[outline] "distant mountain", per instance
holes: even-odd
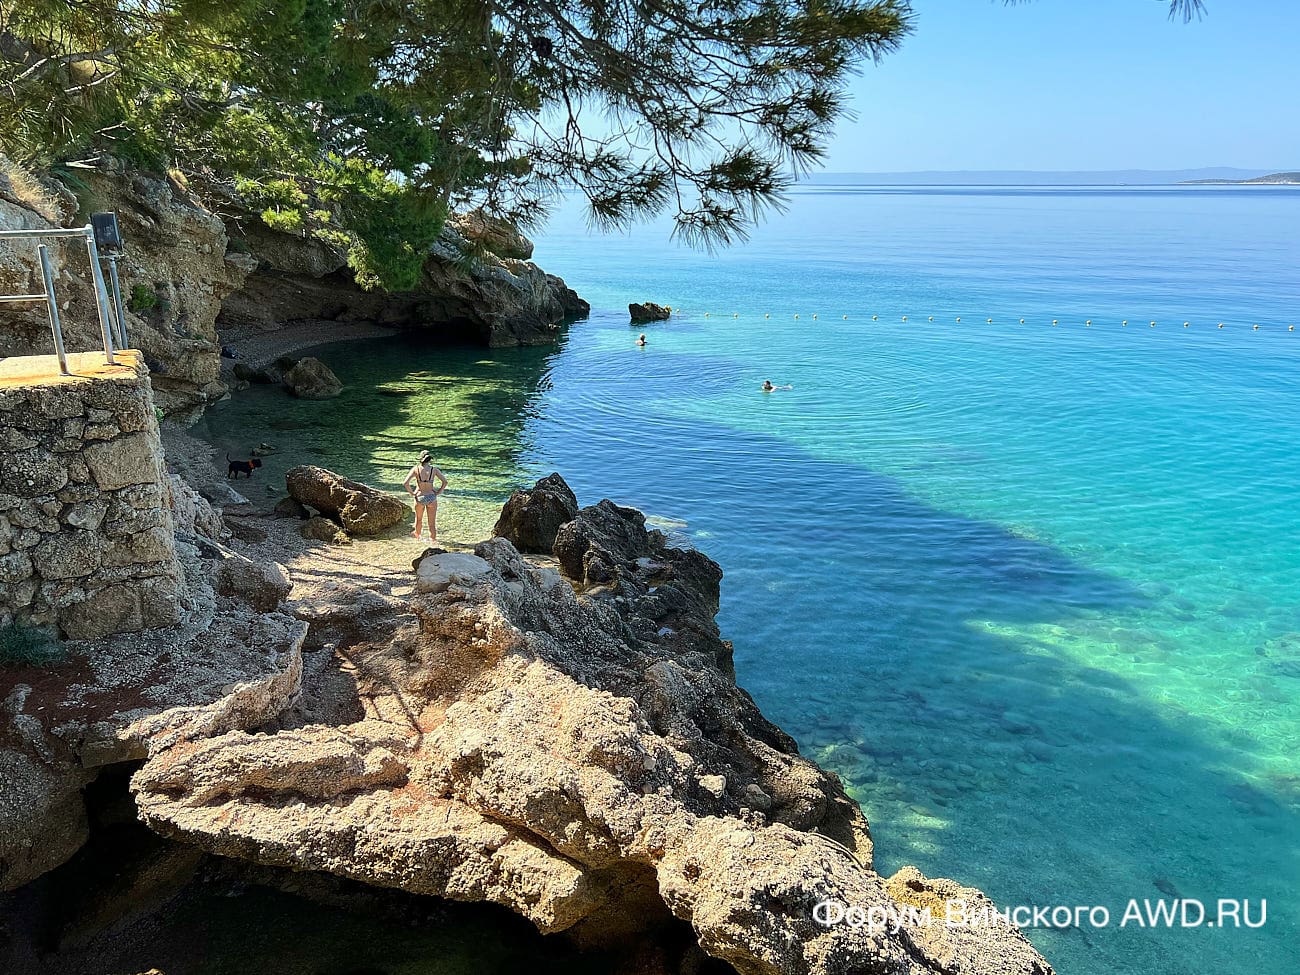
[[[1212,167],[1198,169],[1176,170],[1056,171],[937,171],[856,173],[818,173],[807,176],[801,182],[811,185],[949,185],[956,186],[1171,185],[1182,183],[1208,181],[1241,182],[1270,177],[1271,171],[1267,169],[1246,170],[1227,167]]]
[[[1189,180],[1184,182],[1193,184],[1244,185],[1300,185],[1300,172],[1279,172],[1263,176],[1246,179],[1233,179],[1213,178]]]

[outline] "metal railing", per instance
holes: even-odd
[[[109,365],[116,364],[115,351],[127,347],[127,336],[117,268],[118,254],[107,255],[113,295],[111,303],[102,268],[95,227],[93,223],[79,228],[61,228],[38,230],[0,230],[0,240],[45,240],[80,237],[84,239],[88,253],[105,358]],[[37,294],[0,295],[0,303],[46,302],[55,350],[61,375],[69,374],[51,260],[47,244],[42,242],[36,247],[45,292]],[[111,223],[116,234],[115,217]]]

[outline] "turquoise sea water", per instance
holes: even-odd
[[[821,187],[803,191],[748,244],[713,257],[677,248],[657,225],[617,238],[588,237],[576,210],[564,209],[538,242],[537,260],[593,302],[592,320],[574,326],[558,350],[449,351],[392,341],[324,350],[350,389],[327,411],[261,389],[209,414],[213,436],[232,445],[270,429],[356,475],[396,483],[416,446],[430,446],[453,481],[443,509],[451,534],[473,535],[513,483],[559,469],[587,504],[605,495],[676,523],[725,568],[721,626],[735,642],[739,680],[808,753],[843,775],[871,819],[882,873],[908,863],[982,888],[1001,904],[1107,906],[1110,926],[1027,932],[1065,975],[1245,972],[1288,975],[1300,968],[1300,468],[1300,191],[1278,188],[879,189]],[[1118,923],[1129,900],[1220,897],[1268,902],[1264,928],[1146,929]],[[680,309],[670,322],[630,328],[625,304],[649,298]],[[379,397],[376,385],[404,379],[416,396]],[[795,388],[763,395],[763,378]]]

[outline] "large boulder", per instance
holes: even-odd
[[[519,551],[548,554],[552,552],[560,527],[578,516],[578,503],[574,493],[558,473],[552,473],[536,482],[531,489],[514,491],[504,506],[493,531],[493,536],[507,538]]]
[[[346,531],[352,534],[369,535],[377,534],[402,521],[410,511],[402,502],[372,487],[343,477],[325,469],[304,464],[286,472],[286,485],[290,497],[326,515],[336,517]]]
[[[665,306],[650,302],[643,303],[629,303],[629,312],[632,323],[637,324],[666,320],[670,318],[672,310],[670,306]]]
[[[293,395],[301,399],[319,400],[337,397],[343,389],[343,384],[325,363],[315,357],[304,357],[284,374],[283,382]]]

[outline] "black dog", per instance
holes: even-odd
[[[250,480],[254,470],[262,467],[262,461],[255,457],[249,460],[232,460],[227,454],[228,466],[228,470],[227,479],[237,478],[240,473],[245,474]]]

